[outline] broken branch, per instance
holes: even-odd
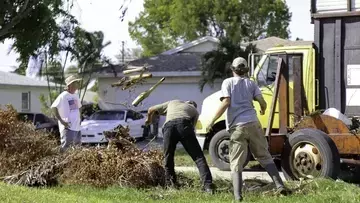
[[[136,107],[137,105],[145,99],[165,80],[165,77],[164,77],[160,80],[153,86],[148,90],[142,93],[133,101],[132,105]]]
[[[135,68],[128,70],[124,70],[123,73],[125,75],[136,72],[144,72],[148,69],[145,67],[138,67],[140,68]]]

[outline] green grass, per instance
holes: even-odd
[[[66,186],[42,189],[31,188],[9,185],[0,182],[0,202],[9,203],[36,203],[53,203],[57,202],[62,203],[68,202],[75,203],[96,203],[100,202],[109,203],[158,202],[176,202],[180,203],[195,202],[199,203],[212,202],[231,202],[232,198],[231,185],[229,181],[223,180],[215,180],[219,191],[214,195],[210,195],[200,192],[200,188],[197,174],[187,174],[183,182],[188,185],[179,190],[158,188],[146,189],[140,189],[113,187],[105,189],[100,189],[87,186]],[[265,203],[325,203],[345,202],[350,203],[360,202],[360,187],[342,182],[337,182],[329,180],[317,180],[309,183],[299,185],[299,183],[289,183],[289,187],[293,188],[296,192],[292,196],[284,197],[278,197],[270,190],[269,186],[265,186],[260,189],[252,191],[246,191],[244,195],[246,202]],[[246,185],[259,185],[264,184],[257,181],[247,181]]]
[[[178,166],[196,166],[195,162],[192,159],[187,153],[184,149],[177,149],[175,153],[175,165]],[[256,168],[261,167],[260,164],[256,161],[250,161],[245,168]],[[211,158],[208,151],[204,151],[204,154],[208,163],[208,164],[210,167],[214,167],[215,166],[212,162]]]
[[[195,162],[192,159],[187,153],[185,150],[186,149],[177,149],[175,153],[175,165],[178,166],[196,166]],[[204,154],[208,163],[209,166],[214,166],[214,165],[211,160],[211,158],[208,152],[209,151],[204,151]]]

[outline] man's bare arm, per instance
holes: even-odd
[[[218,118],[219,119],[230,105],[231,103],[230,97],[227,97],[223,99],[220,106],[217,110],[214,117],[213,118],[210,123],[210,126],[208,127],[212,127],[212,126],[215,122]]]
[[[69,127],[69,124],[63,120],[59,114],[58,109],[55,107],[53,107],[52,110],[54,115],[60,122],[61,123],[67,128]]]
[[[267,104],[262,95],[258,95],[253,99],[256,101],[260,104],[261,109],[260,114],[263,115],[264,115],[267,107]]]
[[[156,111],[155,109],[151,107],[151,108],[148,109],[147,117],[146,122],[147,125],[153,122],[153,116]]]

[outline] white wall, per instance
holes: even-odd
[[[30,112],[41,112],[41,104],[39,98],[41,94],[45,94],[49,93],[47,87],[32,87],[12,86],[2,86],[4,85],[0,86],[0,104],[3,109],[5,104],[12,104],[15,109],[19,112],[23,111],[21,110],[22,105],[22,93],[25,92],[30,92]]]
[[[346,12],[347,10],[347,8],[348,0],[317,0],[316,3],[316,7],[317,13],[338,12]],[[360,0],[351,0],[350,2],[352,11],[359,11],[360,9]]]

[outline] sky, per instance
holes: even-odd
[[[72,13],[79,21],[84,29],[91,31],[95,31],[99,30],[104,32],[105,38],[105,42],[110,40],[111,44],[103,50],[105,55],[115,60],[115,56],[121,51],[121,42],[124,41],[126,48],[134,48],[138,46],[130,37],[128,31],[128,21],[134,21],[137,16],[143,9],[143,0],[133,0],[128,8],[128,12],[123,22],[120,19],[120,8],[123,0],[76,0]],[[304,40],[313,40],[314,32],[314,27],[310,21],[310,0],[286,0],[292,14],[292,19],[290,25],[291,39],[295,40],[298,37]],[[12,42],[10,40],[6,40],[2,45],[0,42],[0,71],[11,71],[13,67],[18,65],[15,59],[19,56],[13,52],[9,52],[9,48]]]

